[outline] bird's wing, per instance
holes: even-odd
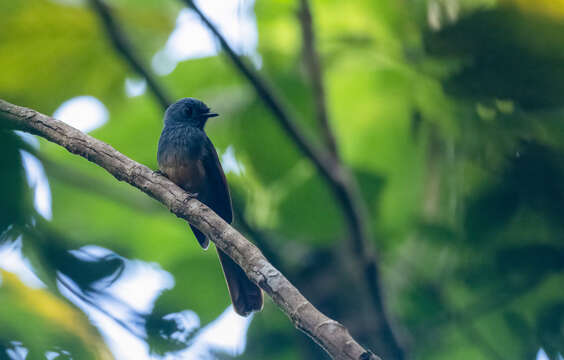
[[[203,190],[199,197],[200,199],[228,223],[231,223],[233,218],[231,199],[226,179],[216,151],[211,141],[207,138],[205,153],[203,163],[206,175],[206,179]]]

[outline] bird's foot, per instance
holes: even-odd
[[[153,172],[155,173],[155,174],[163,176],[167,178],[168,178],[167,174],[163,172],[159,169]]]
[[[184,200],[185,203],[192,199],[197,199],[199,195],[199,193],[195,192],[188,192],[187,195]]]

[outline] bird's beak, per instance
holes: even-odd
[[[207,113],[203,115],[207,118],[209,118],[219,116],[219,114],[215,113]]]

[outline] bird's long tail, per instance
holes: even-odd
[[[261,289],[257,285],[250,281],[241,267],[237,264],[227,255],[219,249],[217,249],[220,261],[227,284],[232,303],[236,312],[242,316],[247,316],[254,311],[261,311],[263,304],[263,297]]]

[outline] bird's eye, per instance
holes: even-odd
[[[185,109],[185,112],[186,116],[190,117],[192,116],[192,112],[193,112],[191,107],[189,107]]]

